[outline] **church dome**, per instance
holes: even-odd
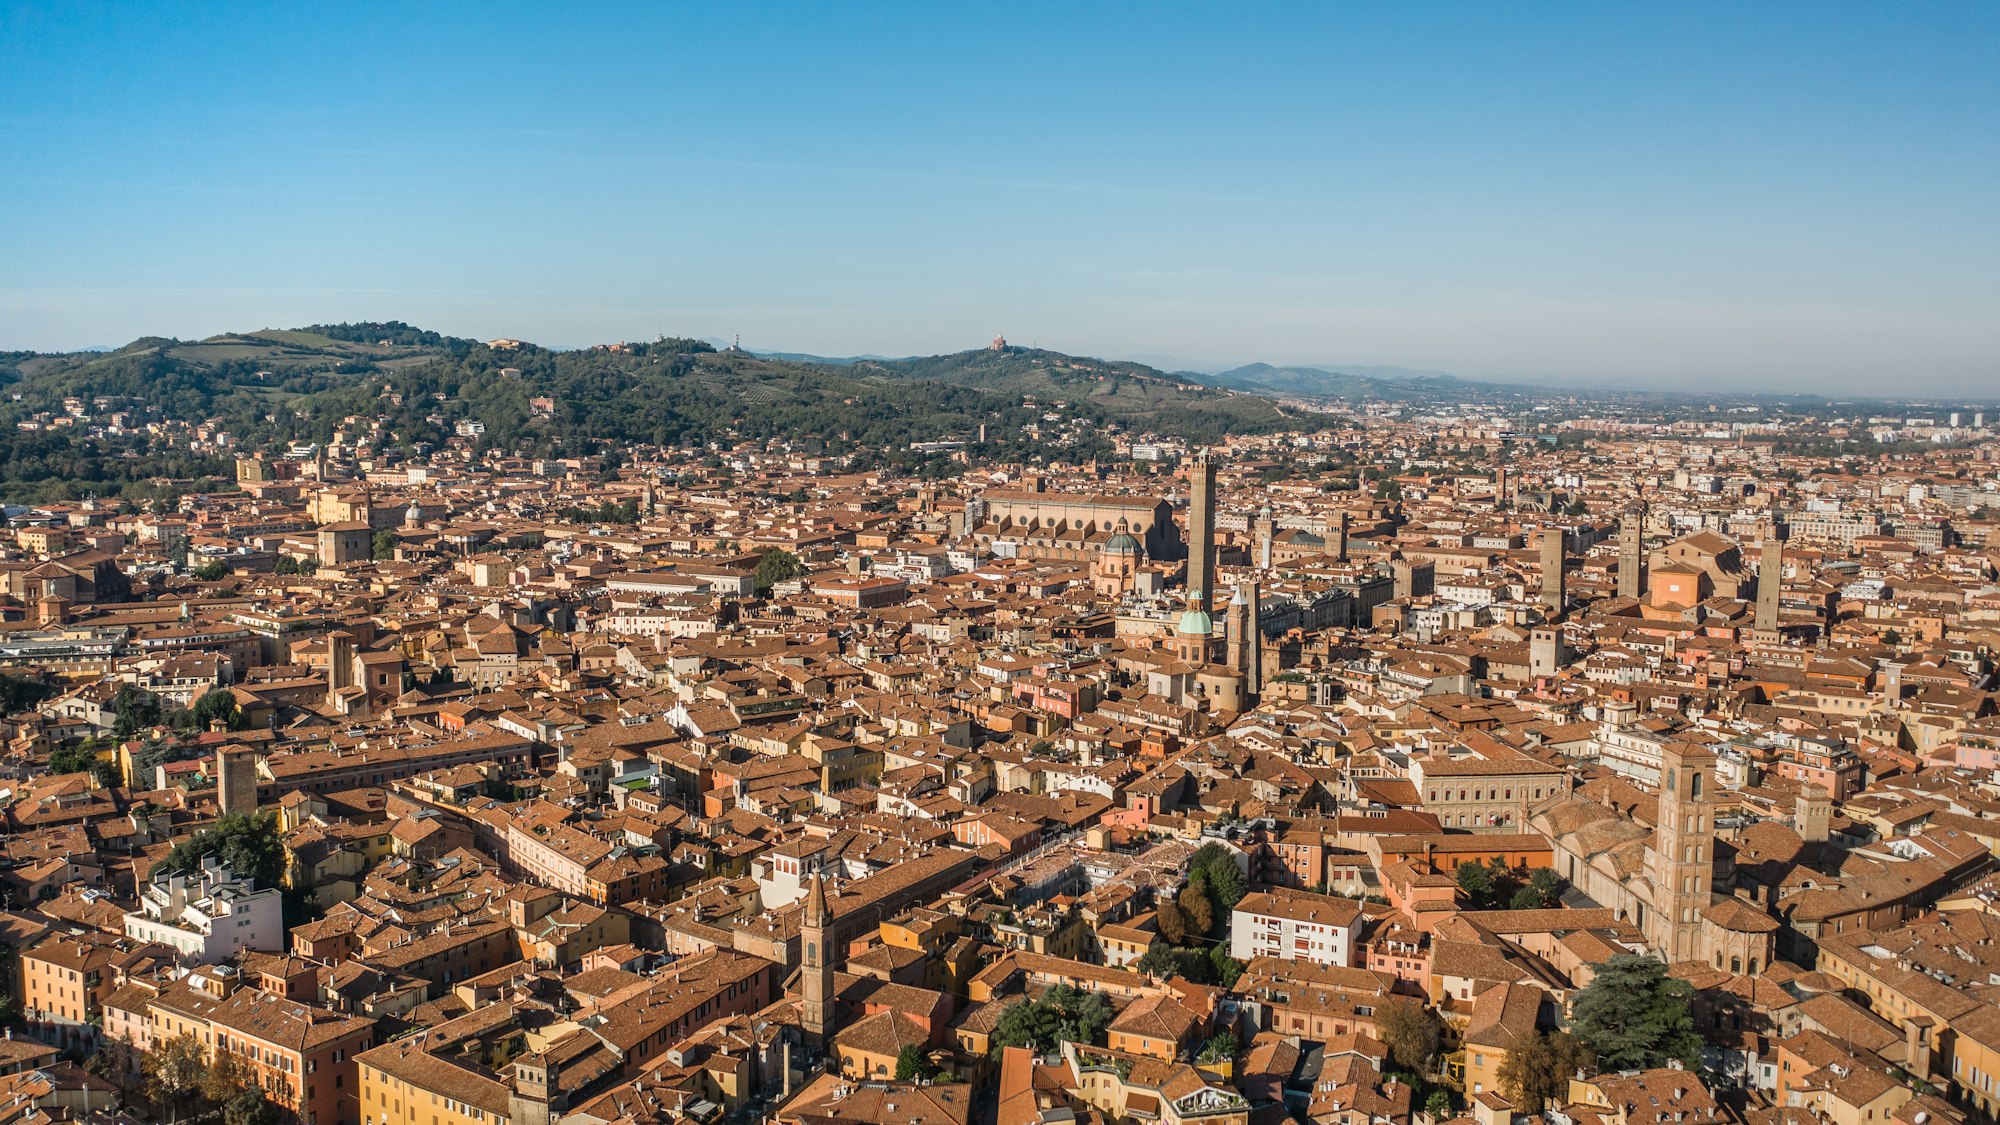
[[[1183,636],[1208,636],[1213,634],[1213,624],[1210,615],[1195,606],[1191,606],[1181,615],[1176,631]]]
[[[1110,538],[1105,545],[1104,549],[1106,553],[1115,554],[1140,554],[1142,547],[1138,539],[1126,532],[1121,531]]]

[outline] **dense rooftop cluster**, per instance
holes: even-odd
[[[973,441],[935,441],[911,476],[776,439],[563,459],[497,456],[471,442],[380,461],[359,417],[329,441],[236,455],[236,486],[157,504],[86,500],[9,508],[0,575],[7,1038],[0,1041],[0,1125],[67,1118],[368,1125],[971,1124],[1428,1125],[1539,1116],[1557,1125],[1930,1125],[2000,1110],[2000,714],[2000,449],[1979,418],[1597,414],[1526,401],[1499,409],[1286,403],[1297,430],[1198,448],[1168,435],[1113,434],[1111,458],[989,463]]]

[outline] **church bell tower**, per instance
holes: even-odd
[[[815,872],[809,886],[801,921],[801,951],[800,1000],[801,1028],[809,1046],[816,1050],[824,1050],[833,1031],[830,1023],[833,1000],[833,953],[829,946],[831,921],[822,877]]]

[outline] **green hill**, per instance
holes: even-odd
[[[955,471],[939,455],[909,448],[914,444],[953,440],[974,442],[985,425],[990,455],[1079,459],[1110,454],[1108,434],[1121,428],[1212,441],[1228,433],[1274,431],[1290,423],[1271,399],[1181,381],[1148,367],[1018,348],[836,366],[757,356],[691,339],[666,339],[607,350],[556,351],[529,345],[499,349],[390,322],[223,334],[198,341],[144,338],[114,352],[62,355],[0,354],[0,426],[59,416],[77,399],[89,419],[123,411],[145,421],[216,421],[248,449],[329,437],[344,418],[378,419],[383,448],[415,454],[453,439],[461,422],[478,422],[480,448],[533,455],[591,453],[638,445],[681,446],[780,440],[802,451],[851,453],[936,473]],[[139,431],[90,437],[88,426],[35,431],[0,468],[7,497],[58,498],[69,480],[75,493],[131,492],[149,477],[228,476],[219,459],[186,457],[154,465],[166,449]],[[118,460],[115,474],[89,460]]]

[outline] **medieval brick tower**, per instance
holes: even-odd
[[[1704,959],[1702,912],[1711,905],[1715,832],[1713,794],[1715,756],[1704,748],[1672,741],[1663,748],[1658,820],[1648,861],[1653,890],[1653,913],[1643,924],[1649,941],[1667,963]]]

